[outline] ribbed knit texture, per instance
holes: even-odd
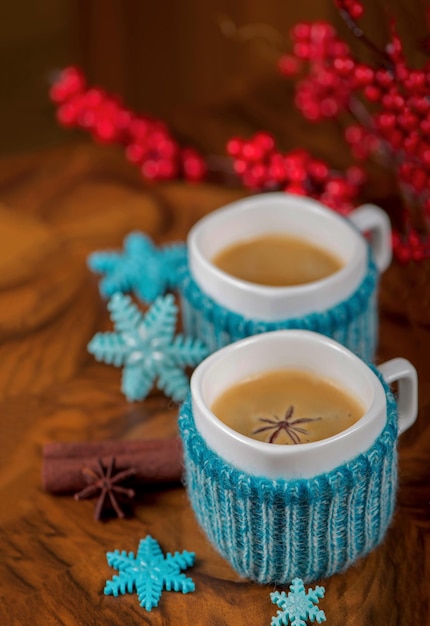
[[[202,291],[193,278],[186,263],[178,268],[177,278],[181,299],[183,321],[186,334],[203,340],[212,352],[230,343],[248,336],[270,331],[284,329],[304,329],[314,331],[333,338],[367,361],[371,361],[375,353],[378,336],[377,302],[378,272],[369,252],[367,272],[364,279],[357,289],[349,298],[326,310],[275,322],[270,322],[248,318],[233,312],[220,305]]]
[[[189,400],[181,407],[179,422],[180,431],[183,442],[188,495],[198,521],[215,547],[231,564],[239,574],[259,582],[285,584],[297,576],[307,582],[326,577],[345,569],[380,543],[391,520],[395,504],[397,480],[397,410],[395,400],[384,382],[387,397],[388,419],[383,431],[369,450],[334,470],[311,479],[273,480],[253,476],[237,469],[222,459],[208,447],[196,429]]]

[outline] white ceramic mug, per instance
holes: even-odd
[[[191,379],[192,408],[196,427],[209,447],[228,463],[252,475],[275,479],[311,478],[334,469],[369,449],[383,429],[387,419],[386,395],[383,386],[373,371],[350,351],[333,340],[313,332],[298,330],[282,330],[254,336],[234,343],[209,356],[195,370]],[[235,431],[215,416],[210,408],[215,400],[228,388],[249,377],[275,369],[295,369],[307,371],[333,381],[365,406],[365,414],[350,427],[331,437],[315,442],[296,445],[274,445],[256,440]],[[388,384],[398,381],[398,427],[400,434],[413,424],[417,415],[417,374],[413,365],[405,359],[396,358],[378,367]]]
[[[358,287],[366,274],[368,260],[366,242],[361,233],[370,232],[370,244],[376,264],[380,272],[384,272],[391,260],[391,231],[388,216],[379,208],[370,204],[362,206],[345,219],[315,200],[286,193],[266,193],[240,200],[213,212],[198,222],[190,231],[187,241],[190,272],[200,289],[223,307],[247,317],[271,322],[324,310],[348,298]],[[327,250],[337,256],[343,263],[341,269],[326,278],[299,286],[273,287],[260,285],[239,279],[217,268],[211,261],[220,251],[233,244],[262,235],[275,233],[296,236]]]

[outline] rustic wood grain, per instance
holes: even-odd
[[[177,408],[157,392],[141,403],[128,404],[119,391],[120,371],[95,362],[85,349],[94,332],[108,328],[106,309],[98,294],[97,279],[86,270],[85,256],[94,249],[119,246],[126,232],[141,228],[160,242],[184,239],[190,226],[206,212],[239,197],[244,193],[208,185],[192,186],[176,183],[146,188],[116,150],[80,145],[4,161],[0,170],[0,504],[0,622],[2,626],[63,624],[68,625],[162,624],[267,625],[276,611],[268,596],[273,586],[261,586],[239,578],[209,544],[197,525],[182,487],[150,489],[138,501],[133,519],[102,524],[92,520],[94,502],[44,494],[41,487],[41,448],[50,441],[154,438],[176,434]],[[380,361],[402,355],[416,363],[420,378],[420,414],[416,425],[402,437],[400,448],[400,486],[396,516],[383,545],[346,572],[320,582],[327,588],[322,604],[329,626],[421,626],[429,620],[430,532],[430,328],[428,264],[408,268],[392,267],[382,281]],[[194,594],[163,593],[159,608],[147,613],[139,607],[135,594],[116,598],[103,596],[104,582],[115,572],[106,564],[105,551],[116,549],[135,550],[140,539],[150,532],[167,552],[186,549],[197,552],[196,565],[190,572],[197,586]]]

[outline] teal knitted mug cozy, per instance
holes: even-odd
[[[334,339],[365,360],[371,362],[375,353],[378,336],[377,293],[379,274],[369,249],[367,271],[360,285],[347,299],[326,310],[273,322],[249,318],[229,310],[218,303],[205,293],[193,279],[187,261],[180,265],[176,271],[176,283],[181,296],[181,308],[184,327],[187,334],[198,338],[205,342],[211,352],[243,338],[265,332],[284,329],[302,329],[314,331]]]
[[[275,480],[251,475],[232,466],[208,447],[195,425],[190,400],[184,403],[180,409],[179,426],[184,448],[185,478],[188,495],[197,520],[213,545],[240,575],[261,583],[287,584],[297,577],[309,582],[343,571],[378,545],[382,540],[391,521],[395,504],[397,480],[397,408],[393,395],[379,374],[375,370],[384,387],[387,404],[387,421],[383,430],[370,448],[366,452],[328,472],[309,479]]]

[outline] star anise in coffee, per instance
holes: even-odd
[[[268,443],[274,443],[283,430],[286,433],[294,444],[301,444],[299,434],[307,435],[308,431],[299,425],[319,420],[321,419],[321,417],[311,418],[299,418],[292,421],[294,410],[294,406],[290,405],[285,414],[284,418],[281,419],[275,415],[273,419],[267,418],[258,418],[258,421],[268,424],[267,426],[263,426],[253,431],[253,434],[256,434],[273,430],[273,432],[268,440]]]

